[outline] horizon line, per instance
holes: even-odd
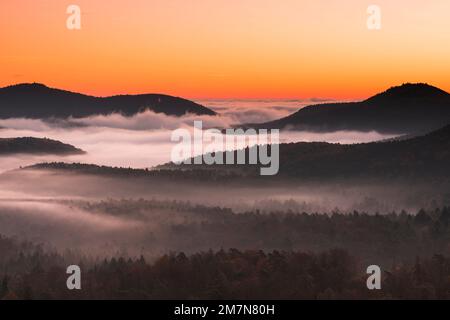
[[[359,96],[357,97],[348,97],[344,98],[324,97],[317,96],[301,97],[297,96],[293,97],[269,97],[265,96],[255,97],[240,97],[236,96],[226,97],[220,96],[216,97],[206,96],[196,96],[182,95],[174,93],[148,90],[144,91],[122,93],[124,92],[117,92],[106,94],[99,94],[87,93],[82,90],[76,90],[63,88],[63,86],[55,86],[36,81],[28,82],[25,81],[1,86],[0,89],[23,85],[38,85],[53,89],[99,98],[105,98],[117,96],[127,96],[151,94],[172,96],[193,101],[239,101],[262,102],[266,101],[301,102],[323,103],[332,102],[353,102],[362,101],[387,90],[391,88],[397,87],[408,84],[423,84],[437,88],[447,93],[447,91],[426,82],[404,82],[401,84],[395,85],[391,85],[385,89],[368,95],[364,97]]]

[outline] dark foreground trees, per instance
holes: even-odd
[[[6,238],[0,238],[0,246],[3,254],[0,260],[1,267],[0,278],[0,298],[7,299],[267,299],[420,299],[450,299],[450,259],[441,255],[435,255],[426,259],[417,259],[413,264],[382,266],[382,289],[371,291],[366,288],[366,266],[359,263],[357,259],[344,250],[335,249],[320,253],[276,251],[271,252],[255,251],[240,251],[236,249],[202,252],[187,256],[182,253],[165,255],[149,263],[142,257],[134,259],[117,257],[103,260],[96,260],[80,257],[78,261],[82,270],[82,289],[70,291],[66,287],[66,266],[73,263],[74,257],[45,252],[41,249],[30,244],[21,244]]]

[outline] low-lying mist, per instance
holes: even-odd
[[[450,196],[443,186],[441,190],[427,184],[410,185],[406,183],[378,181],[374,183],[353,180],[349,181],[315,182],[287,181],[286,183],[266,184],[248,182],[244,179],[224,184],[219,181],[184,181],[161,177],[145,176],[116,176],[85,174],[62,170],[48,170],[25,169],[11,171],[0,175],[0,199],[75,199],[102,200],[108,198],[156,199],[188,201],[208,206],[227,207],[239,212],[251,209],[258,209],[272,212],[292,210],[302,212],[330,212],[335,211],[348,212],[354,209],[372,213],[384,213],[403,210],[416,211],[422,208],[432,209],[450,204]]]
[[[180,128],[193,129],[194,120],[203,120],[203,128],[226,128],[233,125],[245,122],[257,113],[262,117],[267,117],[266,113],[276,111],[252,109],[251,115],[242,114],[239,120],[234,116],[230,115],[216,116],[200,116],[188,115],[179,118],[147,111],[131,117],[127,117],[117,114],[76,119],[45,121],[33,119],[12,119],[0,120],[0,136],[5,138],[29,136],[40,138],[48,138],[71,144],[88,152],[83,155],[56,156],[52,155],[12,155],[0,157],[0,170],[4,171],[41,162],[51,162],[56,161],[89,163],[101,165],[138,168],[146,168],[169,162],[172,150],[176,143],[171,141],[171,135],[174,129]],[[304,141],[322,141],[334,143],[357,143],[375,141],[394,137],[392,135],[386,135],[375,132],[356,132],[344,131],[329,133],[319,133],[299,131],[281,131],[280,143]]]
[[[202,250],[234,247],[244,249],[287,249],[324,250],[335,244],[331,238],[315,243],[313,232],[308,241],[301,240],[302,234],[292,228],[292,240],[286,241],[282,227],[272,234],[266,231],[274,221],[272,217],[303,213],[329,215],[338,212],[348,213],[355,210],[373,215],[378,212],[384,214],[406,210],[414,214],[421,208],[432,210],[450,203],[445,191],[436,193],[431,186],[384,183],[372,184],[361,181],[356,182],[310,183],[294,182],[262,185],[243,180],[223,184],[219,181],[179,181],[149,176],[120,176],[97,174],[82,174],[76,171],[24,169],[15,169],[41,162],[61,161],[134,168],[147,168],[168,162],[175,143],[171,141],[172,130],[180,128],[193,129],[194,120],[203,120],[203,128],[225,128],[238,124],[273,120],[293,112],[298,106],[294,100],[274,107],[257,108],[251,105],[235,107],[227,103],[216,102],[214,107],[222,116],[202,116],[186,115],[179,118],[147,111],[131,117],[116,114],[75,119],[60,120],[12,119],[0,120],[0,136],[5,137],[29,136],[54,139],[71,144],[88,152],[83,155],[58,156],[50,155],[13,155],[0,157],[0,234],[45,245],[58,251],[73,250],[99,257],[121,255],[154,257],[172,251],[196,252]],[[394,137],[373,132],[348,132],[318,133],[294,131],[282,131],[279,142],[320,141],[335,143],[357,143],[375,141]],[[291,228],[288,222],[283,222],[284,228]]]
[[[151,257],[173,251],[194,252],[204,250],[232,247],[254,249],[286,249],[285,244],[268,234],[261,233],[258,226],[263,216],[279,216],[304,213],[326,215],[337,213],[351,213],[356,210],[361,213],[387,215],[394,211],[398,213],[404,210],[415,215],[420,209],[434,210],[450,203],[448,194],[437,192],[428,186],[393,184],[374,185],[363,183],[302,184],[298,183],[281,186],[256,186],[243,182],[239,184],[204,183],[200,180],[195,184],[161,180],[153,177],[120,177],[70,173],[61,171],[26,169],[0,174],[0,234],[44,244],[62,251],[69,249],[99,256],[109,256],[119,253],[134,256],[141,254]],[[233,224],[240,224],[240,216],[247,217],[249,212],[256,215],[254,227],[255,233],[233,231]],[[298,243],[306,249],[313,248],[319,250],[329,248],[320,243],[310,244]]]

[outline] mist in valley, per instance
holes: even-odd
[[[272,235],[257,228],[258,223],[274,223],[271,219],[283,219],[287,215],[296,215],[296,219],[301,219],[301,214],[331,216],[335,214],[349,215],[356,211],[372,216],[376,214],[386,215],[404,210],[414,216],[420,209],[432,210],[449,204],[449,196],[425,184],[412,186],[404,183],[354,181],[312,182],[295,181],[258,183],[241,179],[227,183],[206,181],[175,181],[163,177],[86,174],[75,171],[20,168],[42,162],[76,162],[129,168],[150,168],[170,161],[171,151],[175,143],[170,140],[173,129],[182,128],[192,131],[194,120],[203,120],[203,128],[223,128],[242,123],[271,120],[291,112],[296,107],[293,101],[277,106],[260,108],[250,105],[234,107],[228,103],[217,103],[215,107],[222,110],[222,116],[201,116],[187,115],[178,118],[148,111],[129,117],[117,114],[60,120],[12,119],[0,120],[0,132],[3,137],[29,136],[50,138],[71,144],[88,152],[83,155],[56,156],[52,155],[13,155],[0,157],[0,234],[22,240],[38,243],[61,252],[71,250],[99,257],[116,255],[156,257],[167,252],[197,252],[203,250],[227,248],[260,249],[287,249],[322,250],[333,247],[333,241],[305,241],[297,239],[302,233],[296,230],[288,242],[281,231]],[[396,137],[375,132],[348,132],[319,133],[296,131],[282,131],[279,142],[320,141],[335,143],[361,143],[381,140]],[[242,230],[232,229],[235,224],[242,225]]]
[[[0,174],[0,234],[41,244],[48,248],[54,248],[61,252],[72,250],[99,257],[116,255],[156,257],[167,252],[192,252],[233,247],[258,250],[289,249],[281,240],[283,235],[261,233],[256,226],[250,227],[254,223],[272,219],[275,215],[282,219],[287,215],[352,215],[355,211],[372,216],[377,214],[388,215],[394,212],[399,214],[404,210],[413,216],[421,209],[432,211],[450,203],[449,194],[439,193],[425,185],[412,187],[405,184],[387,185],[374,185],[363,183],[298,184],[288,183],[284,186],[256,185],[245,182],[226,184],[197,181],[194,188],[192,183],[168,180],[155,177],[121,177],[74,173],[56,170],[21,169]],[[320,251],[332,245],[319,242],[307,244],[298,243],[293,247]],[[240,224],[242,218],[241,232],[229,228],[236,223]],[[208,226],[217,231],[212,232]]]
[[[230,279],[239,274],[244,266],[248,271],[258,270],[266,258],[269,268],[281,258],[295,270],[299,270],[297,260],[289,260],[293,256],[311,259],[311,268],[324,262],[323,270],[330,271],[329,259],[342,264],[354,278],[360,276],[359,270],[375,262],[395,272],[399,262],[411,267],[417,257],[429,258],[431,253],[449,255],[450,189],[446,182],[408,181],[385,179],[342,178],[305,181],[282,175],[276,179],[255,179],[244,176],[211,179],[193,174],[182,175],[178,170],[163,172],[157,166],[168,162],[175,143],[170,140],[174,129],[183,128],[192,133],[194,120],[202,120],[204,128],[225,128],[236,124],[273,119],[291,111],[289,105],[259,110],[248,106],[239,109],[218,104],[216,109],[225,108],[222,116],[186,116],[177,118],[146,111],[130,118],[117,114],[76,119],[56,120],[9,119],[0,121],[0,134],[4,137],[31,136],[59,140],[85,150],[87,154],[66,156],[17,154],[0,157],[0,267],[11,280],[9,284],[20,297],[28,297],[25,287],[32,287],[36,297],[66,297],[67,291],[58,291],[65,279],[67,265],[75,264],[83,267],[85,281],[102,284],[82,293],[90,297],[116,297],[169,298],[178,297],[180,280],[170,292],[172,280],[187,274],[183,279],[189,282],[193,275],[213,277],[205,282],[207,288],[216,283],[217,268],[230,271]],[[376,132],[358,132],[344,131],[329,133],[281,131],[280,142],[316,141],[347,144],[377,141],[397,137]],[[82,165],[30,166],[49,162],[79,163],[128,168],[123,170],[95,167],[85,171]],[[149,289],[144,293],[139,289],[144,278]],[[282,271],[290,282],[298,277]],[[207,289],[198,294],[211,297]],[[130,282],[130,275],[140,280]],[[265,284],[265,275],[258,283]],[[127,291],[122,290],[123,286],[132,288]],[[278,277],[276,271],[269,276]],[[330,286],[340,281],[332,280]]]
[[[68,155],[64,156],[46,155],[13,155],[0,157],[0,171],[5,171],[42,162],[51,162],[56,161],[90,163],[100,165],[137,168],[147,168],[169,162],[171,158],[171,152],[176,143],[171,141],[171,136],[174,129],[183,128],[192,132],[195,120],[201,120],[204,129],[213,128],[221,129],[242,123],[247,123],[256,115],[263,120],[268,120],[283,114],[276,110],[251,108],[249,112],[242,114],[242,110],[234,110],[227,114],[215,116],[186,115],[182,117],[168,116],[163,114],[146,111],[131,117],[127,117],[117,114],[92,116],[84,118],[61,120],[17,119],[0,119],[0,134],[2,138],[25,137],[49,138],[73,145],[87,152],[83,155]],[[321,133],[298,131],[281,131],[280,142],[284,143],[304,141],[306,142],[317,141],[349,144],[376,141],[395,137],[395,135],[382,134],[375,132],[363,132],[341,131],[330,133]],[[234,114],[240,114],[239,118]]]

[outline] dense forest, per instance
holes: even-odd
[[[202,206],[180,201],[132,200],[109,200],[98,202],[87,202],[71,201],[69,205],[78,207],[95,214],[103,214],[137,220],[143,223],[157,224],[159,228],[152,228],[145,245],[149,247],[161,244],[165,247],[191,253],[213,249],[228,248],[274,250],[295,250],[320,252],[338,247],[347,249],[357,256],[362,262],[376,261],[391,264],[397,261],[412,261],[418,256],[425,256],[431,253],[450,255],[450,208],[446,207],[429,211],[421,210],[410,215],[404,211],[399,213],[370,214],[355,211],[350,213],[330,212],[312,213],[289,211],[266,211],[256,210],[237,213],[227,208]]]
[[[411,214],[406,212],[375,214],[360,212],[305,213],[294,210],[281,211],[257,210],[237,213],[228,208],[204,206],[181,201],[143,200],[109,200],[95,202],[72,200],[52,200],[68,207],[77,208],[99,217],[111,217],[138,222],[140,226],[131,230],[132,234],[125,234],[132,248],[142,247],[141,253],[117,247],[115,253],[77,250],[75,241],[66,244],[66,249],[55,249],[47,243],[24,240],[24,233],[18,238],[9,235],[0,237],[0,297],[7,299],[80,299],[132,299],[330,299],[385,299],[450,298],[450,207],[433,210],[422,210]],[[383,271],[382,291],[369,291],[366,286],[366,267],[372,264],[379,265]],[[65,268],[73,263],[82,267],[82,290],[68,291],[65,285],[67,277]],[[10,216],[0,216],[0,224],[10,224]],[[53,225],[47,232],[51,232],[59,225]],[[114,235],[106,241],[114,242]],[[90,242],[90,248],[94,249],[95,243]],[[22,228],[35,228],[33,224]]]
[[[417,259],[411,264],[397,264],[383,270],[382,279],[382,290],[369,291],[366,286],[367,275],[364,268],[354,257],[344,250],[335,249],[319,253],[287,251],[264,252],[260,250],[242,251],[236,249],[201,252],[189,255],[182,253],[166,254],[151,262],[147,262],[144,257],[134,258],[115,257],[110,259],[96,260],[80,258],[76,261],[82,269],[82,290],[67,291],[65,267],[77,259],[69,254],[65,256],[55,253],[48,253],[29,243],[20,243],[11,239],[0,237],[0,248],[3,253],[0,259],[0,299],[215,299],[400,299],[450,299],[450,260],[441,255],[434,255],[424,259]]]

